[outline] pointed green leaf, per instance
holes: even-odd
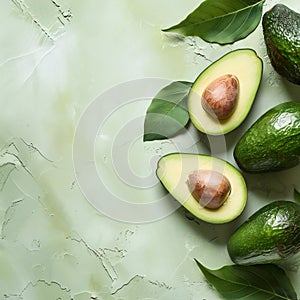
[[[189,120],[189,115],[187,109],[187,96],[193,83],[182,81],[176,81],[165,87],[153,98],[151,103],[147,110],[144,125],[144,141],[158,140],[168,138],[175,134],[186,126]]]
[[[207,42],[223,44],[228,44],[233,43],[244,38],[256,29],[261,19],[264,0],[206,0],[180,23],[167,29],[164,29],[165,32],[175,32],[187,36],[198,36]]]
[[[243,266],[239,265],[235,265],[225,266],[217,270],[211,270],[205,267],[199,262],[196,260],[198,266],[208,281],[225,299],[232,300],[292,300],[297,300],[297,295],[286,274],[283,269],[274,264],[256,265]]]

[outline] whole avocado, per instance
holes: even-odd
[[[261,208],[255,213],[233,233],[228,242],[227,247],[229,255],[234,263],[247,265],[248,264],[254,264],[275,263],[291,257],[300,250],[300,205],[294,202],[282,200],[272,202]]]
[[[264,14],[262,22],[264,38],[267,49],[267,53],[274,68],[277,72],[291,82],[300,85],[300,14],[282,4],[278,4]]]
[[[295,166],[299,163],[300,151],[300,102],[291,101],[279,104],[269,110],[260,117],[244,134],[238,141],[234,149],[233,155],[239,167],[246,172],[251,173],[259,173],[284,170]]]

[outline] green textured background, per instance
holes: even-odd
[[[208,268],[216,268],[231,263],[226,250],[226,241],[237,225],[258,208],[272,200],[283,199],[292,199],[294,186],[299,189],[299,168],[269,175],[246,175],[249,191],[249,200],[244,214],[237,220],[229,224],[214,226],[188,218],[183,208],[158,221],[145,224],[134,224],[119,222],[105,216],[90,205],[81,192],[75,178],[72,157],[73,136],[80,116],[88,105],[99,95],[109,88],[125,81],[149,77],[193,81],[204,68],[227,51],[241,47],[250,47],[255,49],[265,62],[263,80],[258,96],[249,116],[240,128],[226,137],[226,152],[215,153],[233,163],[232,150],[236,140],[265,109],[284,101],[299,99],[299,87],[282,80],[273,70],[268,60],[260,26],[247,39],[228,46],[210,45],[197,38],[178,39],[161,33],[160,29],[175,24],[199,5],[199,1],[133,0],[87,0],[83,1],[47,0],[2,0],[0,4],[1,27],[0,32],[0,156],[0,299],[17,300],[21,299],[38,300],[72,299],[76,300],[97,299],[110,300],[133,299],[198,299],[215,300],[219,297],[208,284],[194,262],[195,257]],[[151,151],[162,154],[173,149],[172,145],[161,142],[150,143]],[[288,271],[293,284],[300,295],[299,273],[296,266]],[[134,149],[132,163],[133,169],[135,160],[142,161],[145,154],[141,146]],[[300,11],[298,0],[289,0],[287,5]],[[104,130],[109,134],[116,134],[116,128],[109,123]],[[264,8],[266,10],[279,1],[267,1]],[[207,149],[199,142],[199,152]],[[100,151],[105,151],[105,145],[100,144]],[[137,107],[139,115],[143,108]],[[108,176],[107,181],[114,180]]]

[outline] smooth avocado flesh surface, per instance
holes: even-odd
[[[192,123],[201,132],[213,135],[219,135],[227,133],[235,129],[241,124],[248,114],[251,108],[257,93],[262,77],[263,65],[262,61],[254,50],[250,49],[238,49],[230,52],[226,54],[203,71],[197,78],[192,87],[188,97],[188,109]],[[227,74],[233,75],[238,79],[239,85],[239,92],[236,105],[234,111],[227,119],[221,120],[217,120],[211,117],[203,108],[201,104],[201,97],[206,88],[216,79]]]
[[[211,223],[225,223],[234,219],[240,215],[244,209],[247,199],[247,188],[243,177],[237,169],[226,161],[207,155],[174,153],[162,157],[158,163],[156,174],[159,179],[168,192],[190,212],[196,217],[204,221]],[[231,185],[231,191],[227,199],[223,205],[216,209],[211,209],[201,206],[192,195],[189,189],[187,181],[190,174],[197,170],[211,170],[216,171],[224,175],[229,181]]]
[[[227,246],[229,255],[234,263],[241,264],[253,264],[272,263],[286,259],[297,253],[300,249],[300,205],[294,202],[281,200],[272,202],[261,208],[236,230],[230,238]]]

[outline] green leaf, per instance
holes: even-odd
[[[153,99],[147,110],[144,125],[144,141],[149,141],[165,139],[172,136],[184,128],[187,124],[189,120],[189,115],[187,109],[187,96],[193,83],[182,81],[176,81],[163,88]]]
[[[274,264],[256,265],[243,266],[239,265],[235,265],[225,266],[217,270],[211,270],[205,267],[199,262],[196,260],[197,265],[203,273],[210,284],[216,288],[216,289],[225,299],[232,300],[236,299],[241,300],[278,300],[282,299],[289,300],[297,300],[297,296],[295,291],[283,269]]]
[[[175,32],[187,36],[198,36],[207,42],[223,44],[230,44],[242,39],[247,36],[256,29],[261,19],[264,0],[206,0],[180,23],[167,29],[164,29],[165,32]]]
[[[300,192],[298,190],[294,189],[294,197],[295,201],[299,203],[300,205]]]

